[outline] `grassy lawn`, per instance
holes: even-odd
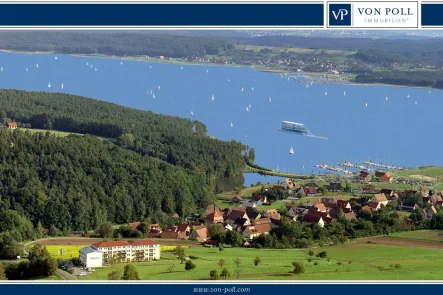
[[[34,280],[40,280],[38,281],[45,280],[63,280],[63,278],[56,274],[54,275],[49,277],[39,278]]]
[[[443,167],[435,166],[424,166],[422,167],[417,168],[419,169],[407,170],[402,170],[395,172],[394,176],[410,177],[408,178],[417,179],[421,179],[420,176],[430,177],[438,179],[443,179]]]
[[[18,128],[17,130],[29,131],[30,132],[33,134],[36,133],[45,133],[49,131],[50,134],[59,137],[65,137],[71,135],[78,135],[83,136],[84,134],[69,132],[58,131],[52,130],[37,129],[23,128]],[[110,139],[102,137],[96,136],[98,139],[103,140],[110,140]]]
[[[420,231],[403,232],[391,234],[390,237],[395,237],[399,238],[416,240],[433,241],[443,242],[443,231],[439,230],[418,230]]]
[[[441,279],[442,260],[443,250],[433,250],[410,247],[401,247],[373,244],[345,244],[347,245],[332,246],[321,249],[314,249],[315,253],[326,250],[330,260],[314,257],[312,262],[308,262],[307,250],[292,249],[288,250],[264,250],[237,248],[226,248],[221,253],[217,248],[211,249],[202,247],[185,249],[186,255],[194,255],[199,258],[193,261],[197,265],[194,270],[189,272],[184,270],[184,266],[172,254],[162,253],[162,260],[154,262],[133,263],[139,273],[142,280],[184,280],[188,279],[195,280],[208,279],[210,271],[214,269],[220,272],[221,268],[217,264],[220,259],[225,259],[225,266],[232,275],[230,279],[235,279],[234,274],[236,267],[234,260],[237,256],[241,259],[240,272],[240,279],[251,280],[260,279],[311,280],[420,280]],[[111,267],[98,269],[93,273],[78,279],[86,280],[106,280],[108,273],[114,270],[122,271],[126,264],[118,264]],[[289,274],[293,268],[291,264],[294,261],[302,261],[305,266],[305,273],[301,275]],[[257,267],[253,263],[253,259],[257,256],[261,257],[261,262]],[[169,265],[174,265],[173,272],[168,271]],[[400,269],[394,269],[393,264],[400,264]]]

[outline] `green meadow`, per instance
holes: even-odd
[[[181,263],[171,254],[162,252],[162,257],[160,261],[140,263],[133,263],[137,270],[142,280],[204,280],[209,279],[209,272],[214,269],[220,273],[222,268],[218,265],[219,259],[225,259],[225,266],[231,274],[230,280],[237,279],[235,274],[237,267],[233,260],[238,257],[241,261],[239,271],[241,280],[334,280],[423,280],[442,279],[443,275],[441,271],[443,264],[442,256],[443,250],[429,249],[425,248],[389,246],[378,244],[363,244],[354,243],[342,245],[331,246],[320,249],[312,249],[315,253],[313,257],[309,257],[307,249],[272,250],[237,248],[225,248],[222,252],[217,248],[190,248],[185,250],[185,255],[193,255],[199,258],[192,260],[197,265],[193,271],[186,271]],[[125,264],[117,264],[113,266],[97,269],[94,273],[78,278],[84,280],[107,280],[107,274],[114,270],[122,272]],[[300,275],[291,274],[293,261],[301,261],[305,267],[305,273]],[[322,259],[314,256],[321,251],[327,251],[328,259]],[[256,267],[252,261],[258,256],[262,262]],[[169,269],[173,264],[172,271]]]

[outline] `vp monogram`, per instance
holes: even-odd
[[[334,15],[335,20],[338,20],[340,17],[340,20],[343,20],[344,18],[344,16],[348,15],[348,10],[346,9],[339,9],[338,12],[334,11],[332,11],[333,17]]]

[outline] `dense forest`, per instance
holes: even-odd
[[[17,218],[11,218],[12,210],[27,218],[35,228],[40,220],[44,228],[53,226],[61,230],[87,231],[107,222],[120,224],[155,216],[163,212],[171,215],[176,212],[181,216],[195,212],[200,208],[205,208],[213,199],[213,193],[208,187],[204,174],[189,171],[154,158],[140,155],[134,152],[93,136],[71,135],[63,138],[47,133],[33,133],[19,129],[12,131],[5,128],[0,128],[0,231],[21,232],[13,234],[14,240],[19,241],[32,236],[32,226]]]
[[[245,165],[243,154],[246,150],[246,146],[236,141],[226,142],[212,138],[206,135],[206,126],[200,122],[170,116],[155,114],[151,112],[133,109],[106,102],[60,93],[31,92],[12,90],[0,90],[0,122],[6,122],[10,120],[18,122],[19,126],[26,127],[63,131],[94,135],[109,138],[114,138],[120,146],[134,151],[143,156],[150,156],[184,168],[190,171],[204,172],[207,178],[237,176],[244,171]]]
[[[98,54],[123,56],[128,55],[130,56],[139,55],[177,57],[202,57],[206,55],[216,55],[225,50],[233,48],[232,41],[211,37],[203,37],[183,36],[164,34],[148,34],[120,32],[92,32],[46,31],[5,31],[0,33],[0,48],[7,50],[34,51],[53,51],[58,53],[75,54]]]
[[[428,87],[443,89],[443,71],[434,71],[416,70],[412,71],[373,71],[363,74],[357,75],[354,82],[366,84],[373,83],[377,83],[399,85],[409,86]]]

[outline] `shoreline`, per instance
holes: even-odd
[[[162,60],[154,58],[123,57],[112,56],[108,55],[94,54],[79,54],[59,53],[59,54],[72,56],[75,57],[89,57],[94,58],[117,59],[129,61],[148,62],[177,65],[208,66],[235,67],[247,67],[255,70],[259,72],[281,74],[292,74],[296,72],[294,72],[276,68],[263,68],[252,66],[237,64],[227,64],[227,65],[212,63],[190,62],[183,62],[175,60]],[[419,89],[425,89],[437,91],[441,91],[442,89],[427,87],[411,86],[391,84],[376,83],[368,84],[358,83],[348,80],[347,79],[347,83],[328,83],[331,85],[340,84],[344,85],[359,86],[376,86],[395,87]],[[12,50],[0,49],[0,52],[10,53],[17,54],[58,54],[53,51],[35,51],[37,52],[30,51]],[[303,72],[302,74],[309,78],[310,77],[314,77],[314,79],[316,75],[323,75],[328,73]]]

